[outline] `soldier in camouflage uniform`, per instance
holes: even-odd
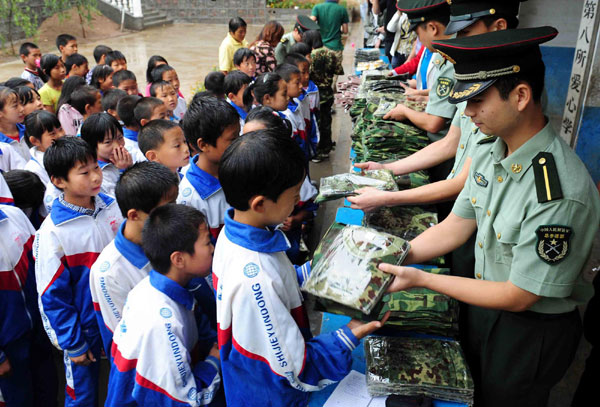
[[[332,117],[331,112],[334,100],[333,83],[335,75],[344,75],[344,70],[342,66],[341,61],[334,52],[323,46],[319,32],[315,30],[309,30],[303,34],[303,41],[312,47],[310,70],[310,78],[318,86],[320,101],[320,111],[318,119],[318,123],[320,132],[320,139],[317,148],[317,154],[311,161],[318,162],[328,158],[330,150],[332,149],[332,133],[331,129]]]

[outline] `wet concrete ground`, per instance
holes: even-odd
[[[218,48],[227,31],[223,25],[203,24],[173,24],[175,25],[152,29],[107,40],[105,44],[124,53],[128,61],[128,69],[133,71],[137,76],[140,89],[144,89],[146,64],[149,57],[156,54],[163,55],[177,71],[181,82],[181,91],[189,101],[193,95],[192,89],[203,81],[205,75],[216,68],[218,59]],[[344,113],[342,109],[336,108],[336,113],[333,117],[333,139],[337,144],[329,159],[318,164],[311,163],[310,170],[311,177],[318,182],[321,177],[349,171],[350,162],[348,157],[350,146],[350,135],[352,128],[349,116]],[[589,349],[589,344],[582,339],[575,361],[564,378],[552,392],[549,406],[554,407],[568,406],[579,380]],[[313,248],[334,220],[336,211],[342,201],[333,201],[321,205],[309,245]],[[356,23],[351,25],[344,55],[344,67],[346,74],[353,73],[353,49],[350,44],[362,44],[362,26]],[[19,75],[24,67],[19,59],[8,63],[0,64],[0,81]],[[103,405],[107,386],[108,363],[103,359],[102,364],[103,376],[99,406]],[[97,43],[81,45],[79,52],[85,55],[93,66],[92,50]],[[600,241],[597,237],[593,258],[587,268],[600,264]],[[320,313],[312,312],[310,317],[315,333],[319,330],[321,317]],[[247,38],[251,43],[262,26],[249,26]],[[60,404],[63,399],[61,386]]]

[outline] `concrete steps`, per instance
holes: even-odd
[[[173,20],[168,17],[166,13],[161,12],[153,8],[146,5],[143,5],[142,9],[143,13],[143,25],[144,29],[149,28],[160,26],[173,24]]]

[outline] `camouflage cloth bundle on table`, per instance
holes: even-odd
[[[371,313],[374,307],[385,292],[392,280],[393,276],[378,269],[377,265],[383,262],[397,265],[401,263],[409,250],[410,246],[405,240],[388,234],[364,227],[334,223],[327,232],[321,241],[314,255],[311,275],[302,287],[303,290],[317,297],[328,299],[366,314]]]
[[[359,62],[365,62],[376,61],[380,60],[381,54],[380,50],[377,48],[360,48],[355,51],[355,64]]]
[[[430,183],[430,178],[428,173],[424,171],[417,171],[412,173],[402,175],[394,176],[399,189],[404,190],[413,188],[417,188]]]
[[[422,395],[436,399],[473,405],[474,384],[463,353],[458,342],[433,339],[401,338],[391,337],[377,337],[371,336],[366,338],[364,343],[367,368],[367,387],[370,394],[374,396],[380,396],[394,394],[413,396]]]
[[[357,162],[364,161],[374,161],[378,162],[395,158],[408,156],[425,147],[430,142],[425,132],[411,125],[399,122],[380,119],[373,119],[366,126],[359,129],[361,137],[360,142],[355,138],[353,146],[357,154]],[[358,152],[361,152],[361,160],[358,160]]]
[[[385,326],[394,330],[415,332],[450,337],[456,337],[458,332],[458,302],[447,296],[428,289],[417,288],[385,294],[369,315],[365,314],[327,299],[320,298],[316,299],[315,309],[319,311],[349,316],[364,321],[381,320],[386,312],[390,311],[390,316]],[[418,266],[429,272],[436,274],[450,274],[450,270],[446,268],[439,268],[424,266]]]
[[[355,195],[355,190],[366,187],[372,187],[384,191],[398,191],[398,187],[394,179],[392,171],[387,170],[369,170],[358,173],[350,173],[338,174],[333,176],[321,178],[318,197],[317,195],[314,203],[319,203]]]

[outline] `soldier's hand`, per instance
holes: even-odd
[[[77,365],[86,366],[90,365],[92,362],[96,362],[96,359],[90,349],[88,349],[87,352],[79,356],[75,357],[70,357],[71,361]]]
[[[355,336],[359,340],[363,338],[373,332],[381,328],[385,324],[389,317],[391,311],[387,311],[381,321],[372,321],[367,323],[354,319],[351,320],[347,325]]]
[[[375,170],[384,169],[384,165],[376,162],[369,161],[370,162],[359,163],[355,163],[353,166],[362,170]]]
[[[398,104],[398,105],[387,113],[383,118],[384,120],[388,120],[390,119],[394,120],[401,121],[406,119],[405,108],[406,107],[402,104]]]
[[[382,191],[372,187],[367,187],[363,188],[354,191],[360,195],[352,196],[347,198],[350,203],[352,209],[358,209],[362,210],[366,212],[370,212],[382,206],[386,206],[385,205],[390,192]]]
[[[410,87],[416,89],[417,87],[417,81],[414,79],[409,79],[407,82]]]
[[[394,275],[395,277],[386,292],[395,292],[421,286],[420,281],[421,274],[423,271],[413,267],[395,266],[390,264],[382,263],[377,267],[381,270],[387,273]]]
[[[8,377],[11,373],[11,366],[9,361],[7,357],[4,362],[0,363],[0,378]]]
[[[428,102],[429,100],[429,96],[427,95],[411,95],[407,97],[407,100],[411,101],[420,102]]]

